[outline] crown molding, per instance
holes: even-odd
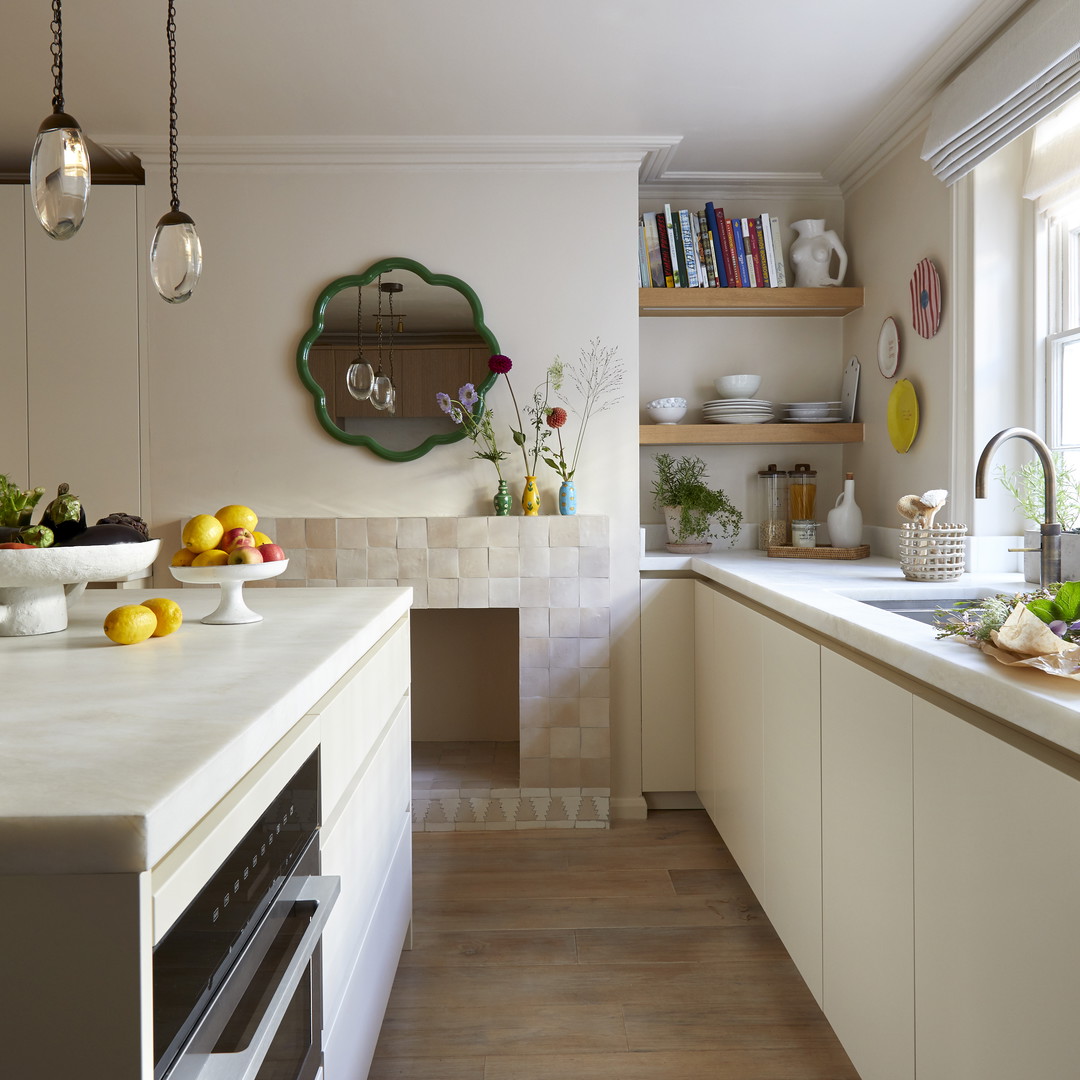
[[[223,137],[180,137],[179,154],[182,166],[228,170],[262,167],[294,171],[359,170],[372,169],[461,170],[516,168],[598,171],[630,169],[662,169],[682,136],[360,136],[346,137],[272,136]],[[160,167],[169,163],[166,138],[112,135],[103,138],[109,145],[136,155],[145,166]]]
[[[686,172],[670,171],[638,186],[641,199],[654,199],[677,195],[681,197],[731,200],[743,198],[840,198],[840,188],[817,173],[742,172]]]
[[[927,124],[934,98],[947,83],[1027,4],[1028,0],[985,0],[914,74],[913,73],[860,133],[826,168],[823,175],[847,195],[867,179],[902,146]]]

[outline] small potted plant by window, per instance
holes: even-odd
[[[688,456],[673,458],[669,453],[659,453],[655,458],[657,477],[652,488],[655,507],[664,511],[667,528],[667,550],[677,553],[701,553],[710,550],[712,538],[721,537],[733,543],[741,528],[742,513],[732,505],[723,491],[711,489],[705,482],[706,465],[700,458]]]

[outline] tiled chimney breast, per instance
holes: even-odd
[[[291,563],[283,575],[259,587],[412,586],[415,608],[516,608],[519,613],[520,760],[519,789],[432,791],[430,799],[414,799],[414,828],[425,830],[607,827],[610,801],[609,529],[607,516],[584,515],[563,517],[264,518],[258,526],[284,548]]]

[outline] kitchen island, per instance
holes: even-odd
[[[323,986],[329,1079],[370,1051],[411,914],[408,588],[253,590],[248,603],[265,619],[245,625],[204,625],[198,620],[217,606],[216,588],[154,591],[179,601],[185,624],[170,636],[130,646],[114,646],[101,631],[104,615],[117,605],[143,598],[111,590],[90,590],[71,608],[69,628],[57,634],[3,639],[0,651],[5,701],[0,721],[0,910],[4,910],[2,1001],[4,1016],[20,1018],[5,1037],[5,1061],[13,1074],[47,1077],[86,1074],[146,1080],[153,1075],[150,978],[153,948],[261,810],[315,749],[322,749],[322,872],[342,876],[342,898],[326,926]],[[343,1003],[356,1004],[362,996],[367,1015],[351,1014],[335,1041],[334,1020]],[[365,845],[363,880],[350,879],[359,845]],[[361,949],[367,950],[364,979],[353,978]]]
[[[936,638],[935,628],[865,604],[862,600],[971,596],[1031,590],[1019,575],[966,575],[954,582],[921,583],[905,580],[896,561],[878,558],[847,562],[771,559],[762,552],[734,551],[683,560],[660,553],[642,556],[643,592],[670,585],[688,599],[693,632],[692,771],[695,789],[863,1078],[1010,1080],[1020,1076],[1053,1080],[1074,1073],[1080,1042],[1072,1017],[1080,1006],[1080,946],[1074,914],[1080,904],[1080,682],[1007,667],[965,644]]]

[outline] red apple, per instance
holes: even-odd
[[[283,549],[279,545],[272,543],[267,543],[258,546],[257,550],[261,553],[264,562],[281,561],[286,559],[286,555]]]
[[[219,543],[218,548],[230,553],[235,549],[241,547],[255,548],[254,536],[251,531],[245,528],[239,527],[225,531]]]
[[[257,548],[248,545],[235,547],[229,554],[228,561],[228,565],[245,564],[255,564],[264,562],[263,557]]]

